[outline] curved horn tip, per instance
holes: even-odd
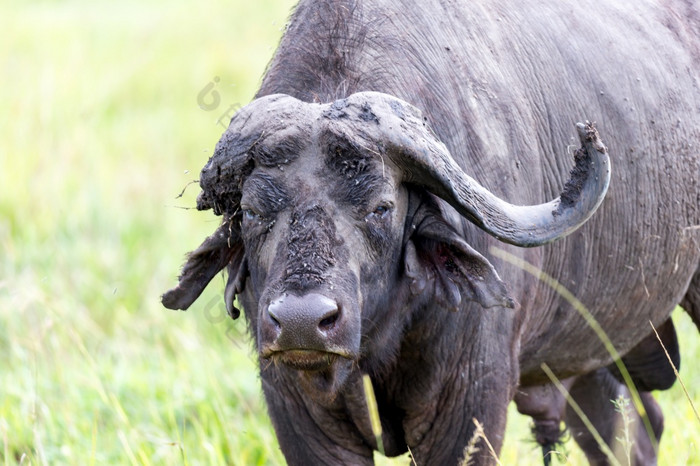
[[[589,143],[599,152],[603,153],[607,153],[607,148],[602,142],[595,126],[595,122],[586,121],[585,124],[580,122],[576,123],[576,126],[580,141],[582,145]]]

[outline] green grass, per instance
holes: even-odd
[[[280,464],[284,463],[265,412],[244,323],[225,318],[220,299],[223,283],[218,278],[188,313],[168,311],[159,304],[159,295],[174,283],[185,254],[216,228],[217,219],[211,214],[182,209],[194,205],[198,186],[189,186],[181,199],[176,197],[198,174],[224,128],[216,122],[230,106],[249,102],[276,45],[293,2],[289,0],[225,1],[35,1],[3,0],[0,5],[0,211],[0,464]],[[661,444],[661,464],[700,464],[699,426],[679,386],[657,395],[664,407],[667,429]],[[538,464],[539,454],[528,433],[528,420],[512,412],[502,459],[504,464]],[[700,360],[699,338],[686,315],[677,315],[687,383],[696,404],[700,404],[700,374],[692,362]],[[208,110],[199,107],[197,95],[217,77],[218,107]],[[576,447],[569,443],[570,464],[585,464]]]

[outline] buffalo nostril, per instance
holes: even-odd
[[[279,321],[273,313],[269,312],[268,313],[268,314],[271,320],[276,327],[280,329],[281,325]]]
[[[276,301],[278,302],[274,302],[267,308],[267,314],[274,325],[277,329],[281,328],[280,316],[277,315],[282,311],[280,304],[281,304],[281,300]]]
[[[325,315],[319,323],[318,326],[320,330],[325,331],[329,330],[333,327],[340,317],[340,311],[336,308]]]

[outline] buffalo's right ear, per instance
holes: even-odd
[[[506,286],[491,263],[474,249],[446,222],[435,208],[423,208],[419,215],[420,219],[411,237],[406,243],[404,257],[404,271],[409,281],[410,292],[415,296],[428,292],[435,302],[453,311],[458,310],[463,300],[477,302],[485,308],[497,306],[515,309],[516,303],[509,295]]]
[[[225,222],[194,251],[190,253],[179,278],[179,282],[177,286],[163,294],[162,302],[165,307],[175,310],[186,310],[201,294],[207,285],[216,274],[229,264],[229,273],[236,271],[235,276],[239,276],[238,270],[242,267],[237,267],[235,263],[243,265],[244,248],[241,240],[234,237],[235,233],[230,230],[228,222]]]

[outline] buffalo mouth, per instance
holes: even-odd
[[[314,350],[301,349],[291,349],[293,350],[275,351],[266,351],[261,355],[264,359],[268,359],[276,363],[279,362],[292,369],[308,372],[313,372],[322,371],[331,368],[338,359],[348,360],[352,359],[348,354],[342,353]]]
[[[261,358],[269,361],[270,365],[261,367],[263,373],[271,365],[282,370],[282,374],[286,374],[299,383],[299,387],[308,395],[317,402],[329,406],[335,402],[337,395],[343,388],[349,377],[357,366],[356,358],[349,352],[306,349],[272,350],[268,348],[260,352]]]

